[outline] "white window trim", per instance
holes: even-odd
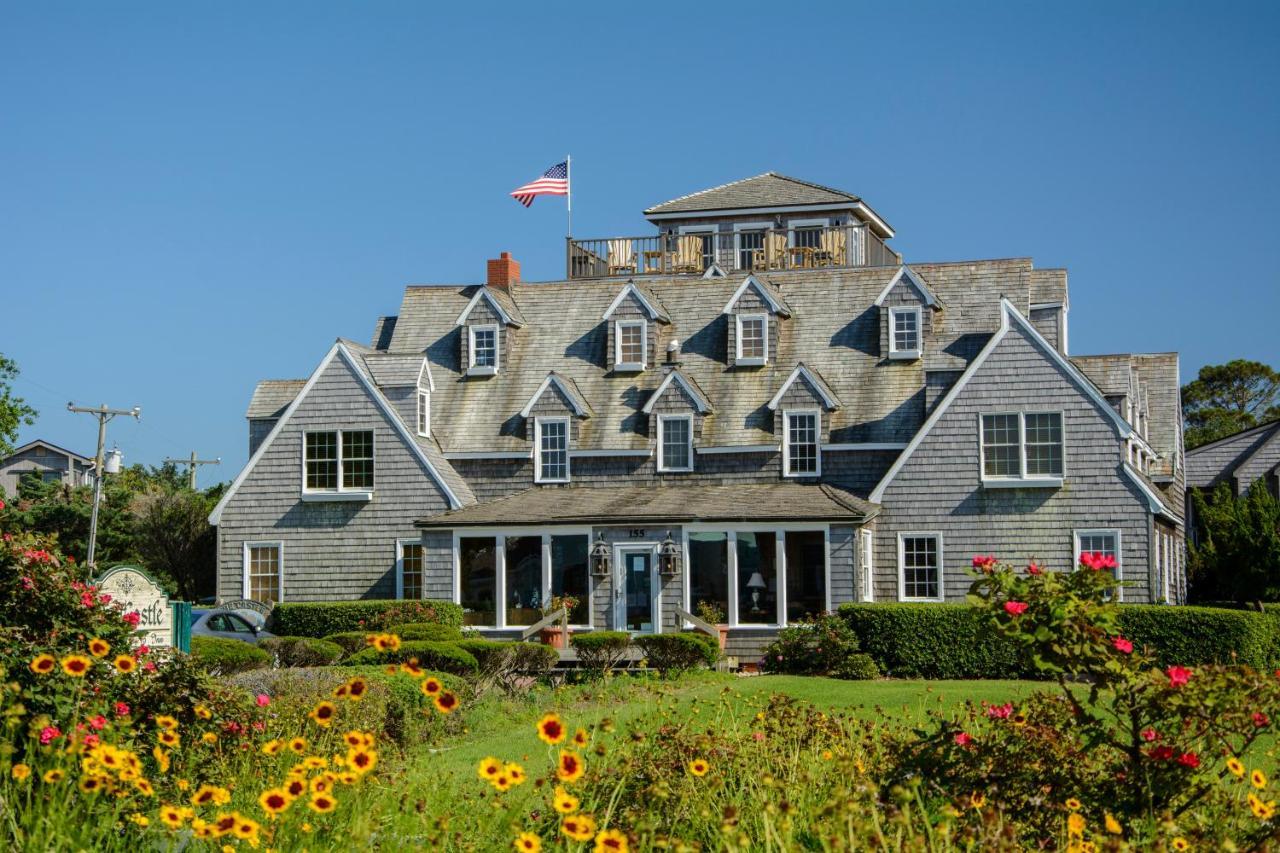
[[[404,600],[404,569],[403,564],[405,546],[417,545],[424,547],[423,558],[424,564],[422,573],[423,577],[421,586],[424,600],[426,596],[425,545],[421,537],[417,538],[409,538],[397,539],[395,545],[395,599]]]
[[[711,260],[707,267],[718,262],[718,236],[720,232],[718,225],[712,224],[701,224],[699,225],[683,225],[678,227],[678,234],[681,236],[691,235],[712,236],[712,245]]]
[[[690,413],[680,415],[658,415],[657,455],[657,471],[661,473],[669,473],[692,472],[694,463],[693,433],[694,429],[693,417]],[[687,446],[689,465],[681,467],[670,467],[665,465],[664,461],[665,431],[664,426],[667,421],[684,420],[688,425],[688,437]]]
[[[569,448],[571,436],[571,426],[569,417],[540,417],[535,419],[534,459],[535,465],[535,483],[569,483],[571,477]],[[545,478],[542,473],[542,433],[544,424],[563,423],[565,428],[565,455],[566,459],[565,474],[564,478]]]
[[[1082,536],[1114,536],[1115,542],[1115,557],[1117,565],[1113,573],[1118,583],[1122,580],[1123,555],[1122,546],[1122,531],[1117,528],[1091,528],[1073,530],[1073,569],[1078,566],[1081,552],[1080,542]],[[1124,592],[1123,587],[1118,587],[1116,593],[1116,602],[1123,602]]]
[[[895,360],[915,360],[920,358],[922,353],[922,339],[923,335],[922,310],[921,306],[898,306],[889,308],[888,326],[889,348],[889,358]],[[898,349],[896,345],[895,323],[897,315],[910,314],[915,316],[917,348],[912,349]]]
[[[476,324],[468,326],[468,375],[495,375],[499,372],[501,364],[501,336],[499,324],[489,323],[491,324]],[[477,366],[476,361],[476,347],[475,342],[476,332],[491,329],[494,333],[494,366]]]
[[[614,625],[613,630],[628,631],[625,627],[625,569],[623,554],[630,553],[649,553],[651,623],[653,627],[652,635],[663,633],[662,606],[663,580],[658,567],[660,543],[642,540],[617,542],[613,543],[613,560],[611,568],[611,580],[615,588],[610,604]],[[623,594],[619,595],[616,588],[621,583]]]
[[[861,600],[865,602],[874,602],[874,590],[873,586],[874,578],[874,532],[865,529],[860,531],[860,539],[862,547],[861,558],[862,562],[863,586]]]
[[[736,314],[735,364],[743,366],[761,366],[768,363],[769,355],[769,314],[762,312]],[[749,319],[759,319],[763,324],[763,357],[743,357],[743,329],[744,321]]]
[[[795,247],[795,231],[797,228],[802,229],[818,227],[826,228],[830,228],[830,218],[818,218],[790,219],[787,222],[788,242],[789,247]]]
[[[485,626],[466,626],[469,630],[522,630],[529,626],[507,626],[505,603],[506,597],[506,538],[540,536],[542,541],[541,592],[544,600],[549,600],[551,593],[551,536],[578,535],[587,537],[588,555],[593,541],[593,532],[590,526],[551,526],[547,527],[511,528],[478,527],[453,530],[452,539],[452,601],[461,606],[461,587],[460,540],[464,538],[493,538],[495,542],[495,619],[498,624]],[[588,561],[587,576],[588,583],[587,604],[588,622],[584,624],[570,623],[570,628],[594,628],[594,596],[596,592],[596,582]],[[426,588],[424,570],[424,594]]]
[[[430,391],[426,389],[419,387],[417,391],[417,409],[416,434],[422,437],[430,437],[431,433],[430,420]]]
[[[945,575],[944,544],[942,532],[902,532],[898,534],[897,545],[898,567],[898,601],[903,602],[945,602]],[[904,547],[906,538],[932,538],[936,540],[937,548],[938,595],[934,597],[909,597],[905,595],[905,560]]]
[[[303,432],[301,460],[302,487],[301,498],[302,502],[367,502],[373,500],[374,488],[345,488],[343,482],[343,433],[368,431],[373,434],[374,440],[371,446],[375,488],[377,483],[376,438],[376,430],[370,427],[358,427],[317,430],[307,430]],[[337,433],[337,471],[338,485],[337,489],[309,489],[306,484],[306,437],[311,434],[332,433]]]
[[[1067,434],[1065,413],[1060,410],[1037,410],[1033,411],[986,411],[978,413],[979,473],[981,482],[984,488],[1059,488],[1063,486],[1067,475]],[[1060,476],[1028,474],[1026,451],[1027,446],[1025,420],[1028,415],[1040,415],[1043,414],[1056,414],[1060,417],[1063,471]],[[983,418],[989,416],[1016,416],[1018,424],[1019,476],[1004,476],[986,475],[985,470],[985,450],[983,426]]]
[[[283,602],[285,593],[284,580],[284,542],[280,540],[271,540],[269,541],[246,541],[242,543],[242,597],[251,600],[250,569],[250,552],[251,548],[274,547],[278,550],[278,576],[279,602]]]
[[[782,422],[783,476],[789,478],[815,478],[821,476],[822,460],[821,435],[822,427],[821,410],[816,408],[788,409],[782,411]],[[794,415],[812,415],[815,419],[815,472],[791,472],[790,418]]]
[[[733,224],[734,240],[734,261],[736,269],[751,269],[751,267],[742,267],[740,261],[742,249],[740,237],[742,232],[762,232],[766,235],[762,242],[767,242],[767,233],[773,229],[773,223],[769,221],[758,221],[756,222],[741,222]],[[762,250],[768,247],[762,245]]]
[[[614,322],[614,371],[638,372],[645,370],[648,360],[648,323],[643,320],[619,320]],[[642,359],[639,363],[622,361],[621,332],[624,327],[640,327],[641,331],[642,353]]]

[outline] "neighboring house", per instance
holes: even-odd
[[[1189,490],[1212,491],[1223,483],[1228,484],[1233,495],[1241,496],[1258,483],[1280,498],[1280,421],[1273,421],[1217,440],[1187,451],[1187,486]],[[1193,517],[1188,527],[1194,537],[1195,531],[1193,504],[1187,513]]]
[[[466,623],[502,635],[534,623],[549,595],[569,592],[584,599],[571,621],[585,627],[672,631],[703,601],[725,613],[731,654],[754,654],[779,626],[848,601],[963,601],[974,553],[1068,569],[1082,549],[1114,553],[1127,602],[1183,601],[1182,452],[1176,354],[1068,358],[1068,296],[1065,270],[1036,270],[1028,259],[905,264],[886,244],[893,229],[856,196],[770,173],[649,208],[657,235],[567,241],[567,280],[526,285],[509,255],[490,261],[485,285],[407,287],[398,315],[377,320],[369,346],[338,339],[307,380],[263,382],[249,405],[251,458],[211,516],[219,535],[219,596],[298,600],[397,596],[453,599],[465,607]]]
[[[36,473],[47,482],[60,482],[69,486],[92,485],[94,460],[45,441],[37,439],[19,447],[10,455],[0,460],[0,486],[8,496],[16,496],[20,477],[29,473]]]

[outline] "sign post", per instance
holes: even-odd
[[[112,601],[120,603],[126,612],[138,612],[140,619],[137,629],[140,641],[154,648],[176,648],[184,652],[189,651],[189,628],[185,623],[190,611],[189,605],[181,602],[171,603],[166,592],[140,568],[121,565],[112,568],[95,580],[98,591],[112,595]],[[180,625],[179,619],[187,614]]]

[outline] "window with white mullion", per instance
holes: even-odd
[[[428,391],[420,389],[417,393],[417,435],[424,437],[430,437],[430,395]]]
[[[615,367],[631,369],[644,369],[647,359],[646,323],[642,321],[617,321],[615,325]]]
[[[535,421],[535,450],[536,454],[535,477],[536,481],[542,483],[569,482],[569,461],[568,457],[569,423],[567,418],[544,419],[540,418]]]
[[[374,435],[372,430],[308,431],[304,437],[304,492],[339,492],[353,490],[371,490],[374,486]]]
[[[820,418],[817,411],[784,412],[784,475],[789,477],[816,476],[820,475],[820,463],[818,439]]]
[[[890,354],[894,355],[915,357],[919,355],[921,348],[921,309],[917,307],[896,307],[890,309]]]
[[[1060,481],[1064,475],[1064,433],[1061,412],[1029,412],[983,414],[980,418],[981,472],[985,481],[1036,481],[1049,482]]]
[[[943,599],[942,572],[942,548],[941,537],[936,534],[900,534],[899,543],[900,599],[906,601],[937,601]]]
[[[470,367],[474,368],[489,369],[496,371],[499,366],[499,356],[498,341],[499,331],[497,325],[474,325],[469,327],[470,343]]]
[[[662,472],[687,472],[692,470],[693,462],[692,433],[692,415],[676,415],[674,416],[659,416],[659,441],[658,470]]]
[[[768,314],[741,314],[736,316],[737,348],[735,362],[746,365],[755,364],[764,365],[768,358]]]

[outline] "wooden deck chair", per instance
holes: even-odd
[[[677,249],[674,267],[677,273],[695,272],[699,273],[704,271],[703,236],[698,234],[682,235],[677,239]]]
[[[765,238],[765,249],[767,260],[767,269],[785,269],[788,264],[788,249],[787,236],[785,232],[769,232]]]
[[[607,241],[608,265],[608,274],[612,275],[620,273],[636,273],[636,258],[633,241],[629,239],[612,239]]]
[[[846,265],[847,251],[847,234],[843,228],[826,229],[820,234],[819,261],[820,265],[838,267]]]

